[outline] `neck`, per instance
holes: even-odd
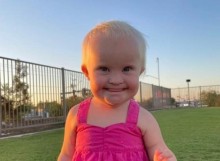
[[[105,102],[97,98],[93,97],[91,101],[91,105],[93,106],[94,104],[94,106],[103,108],[108,109],[116,109],[126,107],[127,108],[129,106],[130,100],[127,100],[127,101],[120,104],[112,105]]]

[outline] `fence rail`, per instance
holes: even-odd
[[[82,90],[89,89],[88,82],[85,78],[83,74],[79,72],[39,64],[12,59],[0,57],[0,96],[1,100],[0,107],[0,136],[8,135],[9,134],[16,129],[24,129],[28,128],[30,129],[36,127],[36,126],[43,127],[56,124],[61,124],[65,121],[66,114],[70,106],[79,102],[81,98],[85,97],[86,93],[82,97]]]

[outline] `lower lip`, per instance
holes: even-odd
[[[106,89],[107,91],[111,92],[115,92],[115,93],[124,91],[125,89],[116,90]]]

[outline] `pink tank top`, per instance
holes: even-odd
[[[130,101],[126,122],[122,123],[113,124],[104,128],[92,125],[87,124],[87,116],[90,104],[91,99],[87,99],[80,104],[77,115],[78,123],[76,134],[76,141],[75,152],[72,161],[149,161],[147,154],[142,137],[141,130],[137,127],[137,123],[139,111],[139,105],[133,100]]]

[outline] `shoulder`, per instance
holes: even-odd
[[[71,118],[76,118],[78,113],[80,112],[78,111],[83,111],[85,108],[84,107],[88,106],[90,101],[90,99],[85,99],[87,100],[84,100],[76,105],[75,105],[72,107],[71,108],[68,113],[67,118],[68,120],[68,118],[73,119]]]
[[[156,127],[158,127],[158,124],[156,120],[152,114],[151,112],[150,112],[146,109],[140,106],[139,109],[139,111],[138,124],[137,123],[138,126],[141,130],[143,135],[145,135],[146,132],[152,130]]]
[[[73,116],[77,115],[78,110],[80,106],[80,104],[78,104],[70,108],[69,113],[68,111],[68,116],[71,115],[69,116]]]
[[[75,128],[77,124],[78,120],[77,117],[78,110],[80,106],[80,104],[78,104],[74,106],[69,110],[66,120],[66,125],[71,128]]]
[[[144,108],[140,106],[139,107],[139,116],[140,118],[144,118],[145,120],[148,119],[152,119],[152,116],[154,118],[151,112]]]
[[[77,116],[79,105],[80,104],[73,106],[69,111],[65,122],[64,137],[62,148],[60,153],[58,161],[59,160],[70,160],[70,158],[72,158],[75,148],[76,131],[77,125]]]

